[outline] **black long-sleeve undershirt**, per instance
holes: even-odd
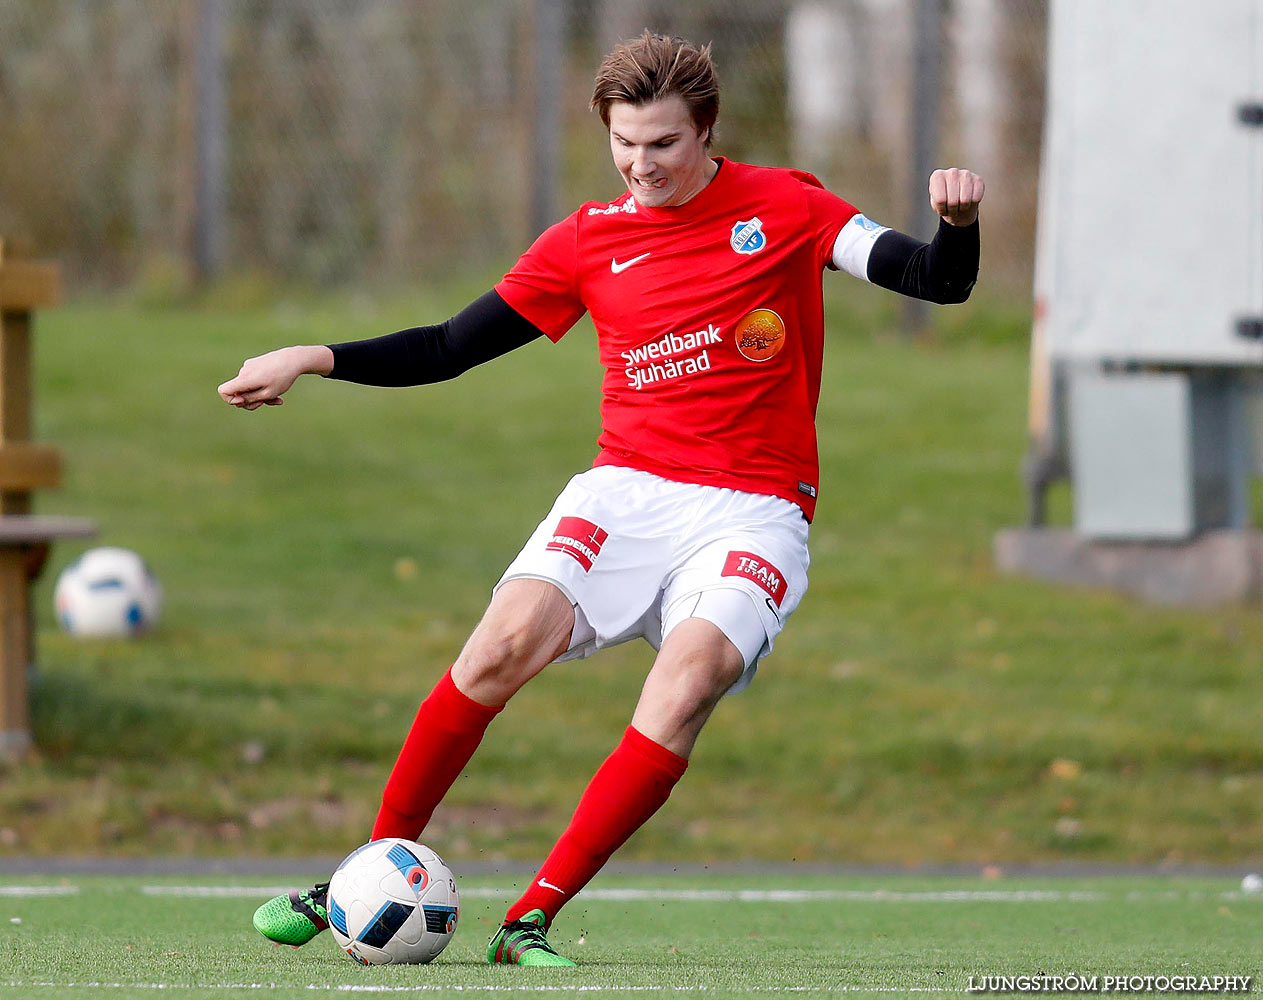
[[[486,293],[442,324],[411,328],[373,339],[329,345],[334,355],[334,366],[328,377],[356,383],[379,386],[409,386],[434,383],[455,378],[471,368],[505,354],[542,336],[542,332],[513,309],[494,290]]]
[[[938,229],[930,243],[923,243],[905,234],[892,230],[882,234],[873,245],[867,264],[867,276],[872,283],[896,292],[940,304],[960,303],[967,300],[977,279],[980,253],[979,227],[976,221],[969,226],[958,227],[941,220]]]
[[[494,290],[488,292],[442,324],[411,328],[372,339],[330,345],[335,360],[329,378],[377,386],[410,386],[446,381],[543,336],[542,332],[513,309]],[[894,230],[882,234],[873,245],[867,265],[868,280],[890,290],[941,304],[964,302],[977,279],[979,256],[978,224],[958,228],[941,221],[937,234],[928,245]]]

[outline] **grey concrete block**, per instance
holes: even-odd
[[[1253,531],[1224,530],[1210,531],[1184,542],[1117,542],[1093,540],[1067,528],[1002,529],[994,538],[993,553],[999,572],[1033,577],[1074,586],[1108,588],[1128,593],[1152,602],[1167,605],[1209,607],[1258,597],[1263,591],[1263,534]]]

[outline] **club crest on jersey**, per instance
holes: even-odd
[[[740,254],[751,255],[760,251],[767,246],[767,238],[762,229],[762,222],[757,216],[747,221],[739,220],[734,224],[730,239],[730,244],[733,250]]]

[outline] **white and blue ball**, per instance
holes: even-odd
[[[453,936],[459,916],[459,898],[453,874],[433,850],[403,838],[385,838],[360,847],[343,861],[331,878],[327,901],[329,923],[335,941],[353,959],[363,965],[428,963],[441,953]]]
[[[134,552],[122,548],[102,547],[89,550],[62,571],[55,586],[54,605],[58,622],[63,630],[76,637],[93,638],[129,637],[148,631],[156,625],[161,611],[163,595],[161,586],[142,558]]]

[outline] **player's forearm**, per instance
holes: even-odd
[[[875,284],[903,294],[941,304],[959,303],[967,300],[977,279],[980,253],[979,228],[977,221],[968,226],[956,226],[940,220],[939,228],[931,242],[927,244],[893,230],[883,233],[874,244],[868,260],[868,279]]]
[[[293,352],[293,361],[300,374],[309,374],[327,376],[332,369],[334,362],[333,354],[329,347],[322,345],[311,345],[285,349]]]
[[[434,383],[454,378],[471,368],[509,352],[541,336],[541,332],[505,303],[493,290],[485,294],[447,321],[437,325],[411,328],[377,338],[331,345],[332,367],[327,374],[334,379],[379,386],[408,386]]]

